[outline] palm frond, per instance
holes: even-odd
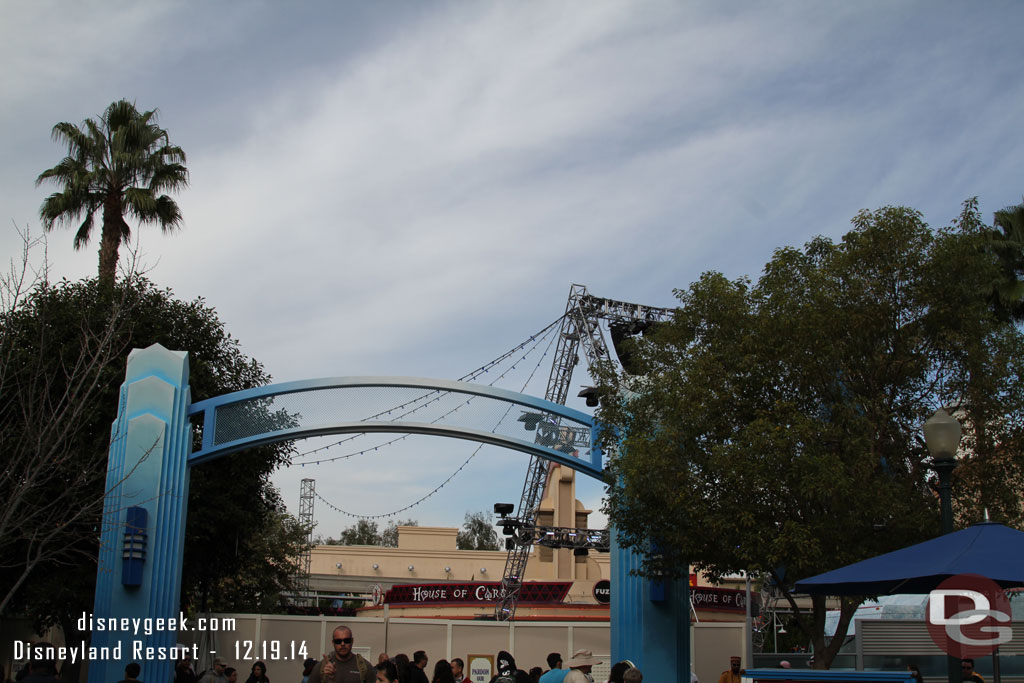
[[[178,205],[172,198],[166,195],[161,195],[156,199],[157,209],[157,215],[162,231],[166,233],[172,232],[181,226],[183,218]]]
[[[187,168],[180,164],[175,163],[171,164],[161,164],[154,169],[149,183],[149,188],[152,192],[173,191],[187,187],[189,183],[189,176]]]
[[[87,211],[86,216],[75,235],[73,245],[75,250],[79,250],[87,245],[91,236],[91,231],[94,224],[94,211]]]
[[[127,211],[143,222],[149,222],[155,220],[157,209],[156,196],[146,188],[130,187],[125,190],[124,198]]]
[[[57,224],[65,223],[70,224],[78,220],[82,213],[95,210],[96,203],[94,198],[86,191],[81,188],[67,187],[64,191],[52,194],[45,199],[40,209],[40,217],[45,229],[50,230]]]

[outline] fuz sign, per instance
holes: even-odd
[[[927,628],[932,639],[938,647],[951,656],[960,658],[990,655],[1000,644],[1008,643],[1012,637],[1010,604],[1002,588],[992,580],[981,576],[968,574],[949,577],[929,594],[926,616]]]

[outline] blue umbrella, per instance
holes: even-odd
[[[961,574],[977,574],[993,580],[1004,588],[1024,587],[1024,533],[997,523],[983,522],[958,531],[796,582],[795,589],[805,594],[849,595],[921,594],[929,592],[950,576]]]

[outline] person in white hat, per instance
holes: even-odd
[[[563,683],[593,683],[591,672],[593,666],[601,664],[603,661],[594,657],[590,650],[580,649],[575,651],[572,657],[566,664],[569,671],[563,680]]]

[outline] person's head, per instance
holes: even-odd
[[[451,683],[454,681],[454,677],[451,665],[446,659],[440,659],[435,664],[432,679],[433,683]]]
[[[514,676],[517,668],[513,655],[506,651],[502,650],[497,653],[496,666],[497,670],[500,675],[510,676]]]
[[[223,674],[226,676],[229,683],[236,683],[237,679],[238,673],[236,669],[232,667],[223,667]]]
[[[389,656],[384,652],[381,652],[378,656],[378,664],[390,660]]]
[[[354,639],[351,629],[344,625],[340,625],[333,630],[332,639],[335,653],[339,659],[346,660],[351,656]]]
[[[966,680],[968,678],[974,673],[974,658],[962,658],[961,661],[961,671],[962,679]]]
[[[457,682],[462,680],[464,678],[463,674],[464,670],[464,661],[460,658],[453,658],[451,661],[451,666],[453,675]]]
[[[741,657],[737,656],[730,656],[730,669],[732,673],[739,673],[741,666]]]
[[[125,666],[125,675],[126,679],[137,679],[141,671],[141,666],[136,662],[131,662]]]
[[[396,667],[400,681],[407,682],[409,679],[412,665],[408,656],[408,655],[401,653],[393,657],[392,661]]]
[[[558,652],[553,652],[548,655],[546,659],[549,669],[560,669],[562,665],[562,656]]]
[[[425,669],[428,662],[428,658],[424,650],[414,651],[413,658],[413,664],[421,669]]]
[[[529,674],[531,681],[538,681],[543,673],[543,669],[540,667],[532,667],[529,672]]]
[[[213,668],[216,673],[222,675],[226,675],[226,662],[222,658],[216,657],[213,661]]]
[[[180,669],[186,669],[190,668],[191,664],[191,658],[189,654],[184,654],[176,663],[176,667]]]
[[[624,661],[620,661],[613,665],[610,671],[609,678],[609,683],[622,683],[624,672],[632,667],[631,663]]]
[[[386,660],[376,664],[376,681],[379,683],[395,683],[398,679],[398,672],[395,663]]]
[[[624,683],[641,683],[643,679],[643,674],[639,669],[635,668],[631,668],[625,672],[623,677]]]
[[[908,671],[916,678],[920,679],[921,677],[919,666],[915,664],[909,664],[907,667]]]
[[[28,673],[39,675],[56,675],[56,660],[54,657],[55,651],[54,647],[51,643],[41,641],[31,644],[29,654],[29,660],[27,664],[28,669]]]
[[[574,652],[572,657],[567,663],[567,667],[571,669],[578,669],[589,674],[593,666],[601,664],[603,662],[592,655],[591,651],[584,649],[579,649]]]
[[[266,665],[261,661],[257,661],[251,666],[251,671],[252,675],[258,678],[262,678],[266,672]]]
[[[317,660],[313,658],[307,658],[304,663],[303,672],[303,676],[309,676],[317,664]]]

